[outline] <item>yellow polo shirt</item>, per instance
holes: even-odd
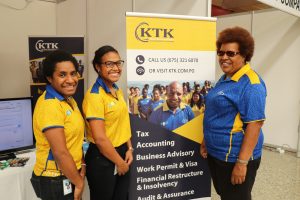
[[[138,106],[138,102],[141,98],[142,100],[142,96],[135,96],[133,97],[132,98],[132,104],[133,110],[133,114],[137,114],[135,115],[139,114]]]
[[[190,93],[186,93],[188,94],[183,94],[182,97],[181,102],[187,104],[189,104],[189,102],[191,98],[191,97]]]
[[[74,99],[70,98],[67,102],[51,85],[47,85],[45,92],[40,96],[36,104],[33,117],[33,127],[34,133],[36,140],[36,162],[34,166],[34,173],[38,176],[44,176],[53,177],[61,175],[61,173],[56,164],[49,144],[44,134],[45,130],[52,128],[60,127],[64,129],[66,140],[66,144],[67,148],[72,156],[78,170],[81,168],[82,152],[82,147],[84,136],[84,121],[79,109]]]
[[[121,90],[117,86],[116,84],[113,85],[116,90],[117,98],[111,94],[109,89],[99,76],[93,86],[89,88],[85,95],[83,102],[83,110],[86,122],[87,138],[89,142],[95,143],[95,142],[92,136],[91,128],[87,120],[93,119],[100,120],[104,120],[105,126],[105,132],[114,147],[117,147],[127,142],[131,137],[131,131],[129,117],[128,109]]]
[[[205,107],[203,106],[201,106],[200,110],[197,105],[194,105],[192,108],[192,110],[195,116],[196,117],[203,113],[204,113]]]

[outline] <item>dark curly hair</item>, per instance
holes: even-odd
[[[244,57],[245,58],[245,62],[249,62],[251,59],[253,55],[254,51],[254,40],[250,33],[245,29],[240,27],[235,27],[231,28],[227,28],[220,32],[216,43],[217,49],[218,52],[223,44],[230,43],[234,43],[235,41],[237,44],[238,42],[240,55]]]
[[[43,68],[42,69],[44,78],[47,84],[50,84],[47,78],[48,77],[52,77],[56,67],[56,64],[62,62],[68,61],[72,62],[75,68],[76,72],[78,72],[78,63],[75,57],[71,56],[73,55],[65,51],[59,50],[57,50],[52,52],[43,60],[42,64]]]
[[[92,63],[95,71],[98,73],[97,69],[96,68],[96,64],[101,64],[102,60],[102,58],[106,53],[110,52],[114,52],[118,54],[119,54],[117,50],[113,47],[108,45],[106,45],[99,48],[99,49],[95,51],[95,55],[93,60]]]

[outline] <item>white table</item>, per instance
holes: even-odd
[[[0,170],[0,199],[11,200],[39,200],[36,196],[30,181],[31,176],[33,168],[35,161],[35,152],[33,151],[31,152],[17,155],[17,157],[30,157],[30,159],[29,159],[24,167],[15,167],[7,168],[3,170]],[[83,200],[89,200],[89,191],[87,182],[86,180],[85,189],[83,195]]]

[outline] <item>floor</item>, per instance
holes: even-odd
[[[261,163],[252,192],[252,199],[255,200],[300,200],[300,158],[297,158],[294,153],[285,153],[281,154],[277,152],[273,151],[269,149],[264,149]],[[215,192],[215,191],[212,185],[212,200],[220,200],[220,198]]]

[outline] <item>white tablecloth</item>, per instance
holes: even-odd
[[[31,176],[33,168],[35,161],[35,152],[28,152],[30,153],[26,153],[17,155],[17,157],[30,157],[30,158],[24,167],[15,167],[7,168],[3,170],[0,170],[0,199],[7,200],[38,200],[38,199],[35,194],[30,181]],[[85,189],[83,195],[83,200],[89,200],[89,191],[87,182],[86,180]]]

